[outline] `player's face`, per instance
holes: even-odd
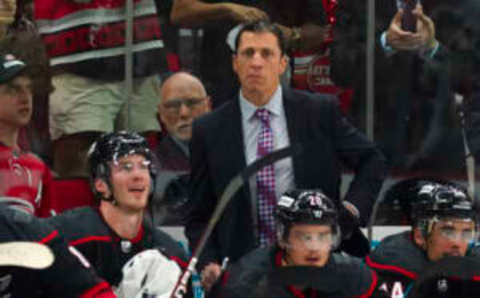
[[[287,63],[286,57],[282,54],[277,38],[273,33],[267,32],[263,32],[259,33],[246,31],[242,33],[239,42],[237,53],[233,58],[233,67],[238,76],[244,95],[255,93],[265,96],[270,96],[275,91],[279,84],[280,76],[285,70]]]
[[[32,113],[32,83],[29,77],[23,76],[19,76],[6,83],[0,85],[0,123],[4,125],[16,128],[23,127],[29,123]]]
[[[325,265],[329,258],[331,249],[333,242],[333,238],[331,228],[330,226],[322,225],[300,224],[296,224],[291,227],[285,247],[286,251],[286,260],[289,265],[302,266],[316,266],[321,267]]]
[[[116,162],[111,164],[111,181],[113,196],[119,207],[131,211],[137,212],[146,208],[150,193],[151,184],[150,167],[150,163],[143,155],[133,154],[121,158]]]
[[[442,220],[434,224],[431,232],[426,241],[426,249],[429,260],[436,261],[446,256],[465,256],[469,243],[474,240],[475,234],[475,225],[473,221],[467,221],[459,219],[451,219],[449,220]]]

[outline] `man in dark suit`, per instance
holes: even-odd
[[[385,175],[385,161],[383,156],[370,141],[342,116],[333,98],[293,90],[280,86],[280,77],[288,63],[282,34],[276,26],[265,22],[246,24],[240,31],[236,40],[236,52],[233,57],[233,67],[241,83],[241,89],[238,98],[227,103],[218,109],[194,122],[191,144],[191,194],[193,205],[186,227],[186,233],[191,247],[194,248],[228,182],[246,166],[270,151],[297,144],[316,144],[312,146],[304,146],[302,154],[263,168],[230,202],[207,244],[199,262],[202,269],[202,283],[208,288],[220,275],[219,261],[228,256],[233,262],[257,246],[265,246],[276,240],[272,228],[274,208],[270,207],[285,190],[293,187],[302,188],[320,188],[350,215],[351,221],[359,220],[362,225],[366,223]],[[342,165],[346,165],[356,173],[345,199],[341,204],[339,190]]]

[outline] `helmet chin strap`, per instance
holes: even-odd
[[[110,190],[113,188],[109,181],[104,181],[107,185],[108,187],[108,191],[111,193],[107,196],[105,196],[105,193],[102,193],[101,195],[101,199],[105,201],[110,202],[115,206],[118,206],[118,203],[115,199],[113,195],[113,191]]]
[[[102,196],[102,200],[108,202],[110,202],[112,205],[117,206],[118,206],[118,202],[114,199],[112,195],[111,195],[108,197]]]
[[[113,196],[113,193],[109,194],[111,195],[105,196],[105,194],[102,194],[102,200],[104,200],[104,201],[112,203],[113,206],[118,206],[118,203]],[[111,188],[110,185],[109,188]]]

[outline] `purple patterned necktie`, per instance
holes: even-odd
[[[257,186],[259,233],[260,246],[266,246],[274,243],[276,239],[274,213],[276,203],[275,188],[275,178],[274,165],[270,164],[259,171],[256,177]],[[268,110],[263,108],[256,110],[255,115],[261,122],[261,130],[257,142],[257,159],[266,155],[273,151],[273,133],[270,124],[270,115]]]

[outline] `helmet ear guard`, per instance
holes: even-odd
[[[463,189],[448,185],[443,185],[436,183],[429,183],[421,187],[418,191],[416,200],[412,204],[412,215],[414,219],[419,220],[426,218],[431,218],[435,217],[440,218],[444,218],[448,217],[455,218],[461,218],[470,219],[476,221],[477,213],[473,201]]]
[[[100,200],[108,201],[114,203],[115,203],[112,192],[112,186],[110,180],[109,182],[110,172],[111,172],[108,166],[104,164],[99,164],[97,168],[97,173],[98,173],[96,178],[92,179],[93,183],[93,188],[95,196],[99,201],[97,202],[100,202]],[[107,197],[102,193],[98,191],[95,185],[97,179],[101,180],[106,184],[110,191],[110,196]]]

